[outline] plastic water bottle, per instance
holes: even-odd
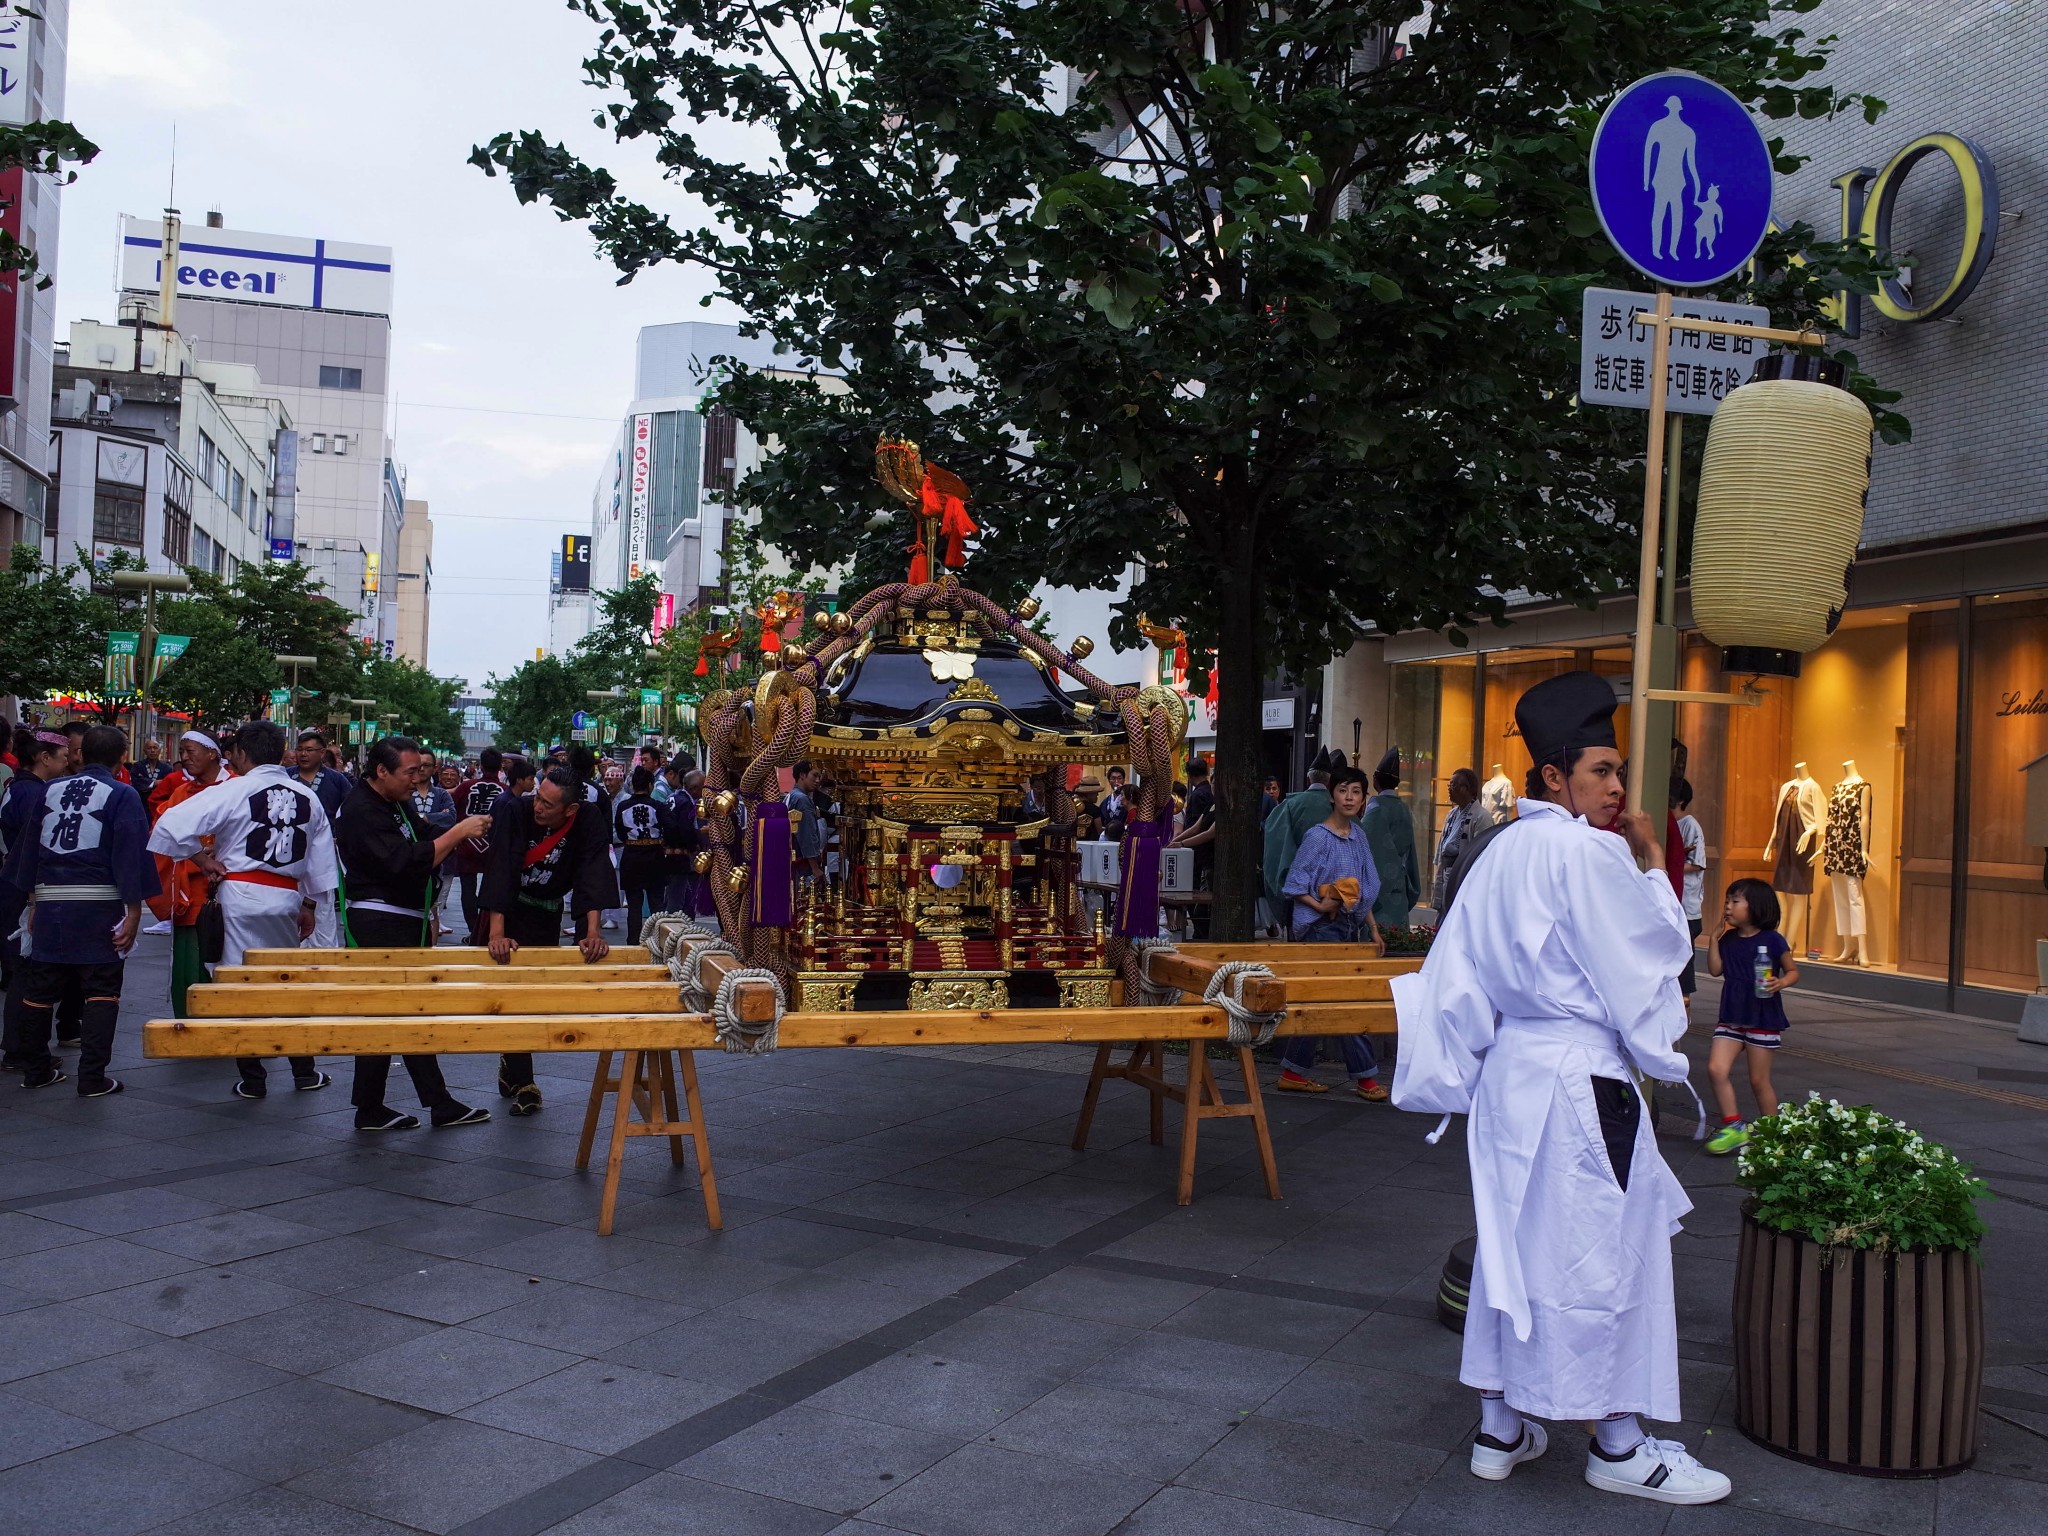
[[[1761,999],[1772,995],[1768,984],[1773,974],[1772,965],[1768,952],[1760,947],[1755,953],[1753,966],[1755,996]]]

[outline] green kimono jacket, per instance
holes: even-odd
[[[1405,927],[1422,891],[1411,812],[1396,792],[1387,792],[1373,796],[1366,804],[1361,820],[1381,883],[1381,891],[1373,907],[1374,917],[1381,927]]]
[[[1264,824],[1263,878],[1266,895],[1284,907],[1288,902],[1282,889],[1295,855],[1308,829],[1332,815],[1333,803],[1327,787],[1313,785],[1284,799],[1267,817]]]

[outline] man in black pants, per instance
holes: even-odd
[[[584,802],[571,772],[551,767],[539,780],[532,799],[506,794],[493,807],[490,862],[482,881],[481,904],[489,914],[489,951],[496,962],[507,965],[518,947],[559,947],[564,902],[572,897],[582,935],[577,946],[587,964],[603,960],[610,949],[600,930],[603,911],[620,903],[618,884],[610,859],[610,827],[600,804]],[[510,1113],[518,1117],[538,1112],[542,1105],[529,1053],[509,1053],[500,1057],[499,1092],[513,1101]]]
[[[345,800],[334,824],[336,846],[343,868],[346,927],[350,948],[426,948],[433,870],[467,838],[485,835],[491,829],[488,817],[467,817],[436,837],[411,803],[421,755],[416,743],[405,737],[387,737],[372,744],[365,753],[363,775]],[[419,1120],[384,1103],[390,1056],[357,1056],[352,1094],[356,1129],[369,1131],[417,1128]],[[451,1095],[434,1055],[407,1055],[403,1061],[435,1129],[489,1121],[489,1111],[464,1106]]]

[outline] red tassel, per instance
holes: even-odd
[[[914,586],[927,583],[930,579],[928,552],[921,536],[911,548],[911,559],[908,575],[908,583]]]
[[[1220,709],[1219,669],[1212,665],[1209,673],[1205,701],[1212,711]]]
[[[700,650],[694,669],[694,675],[700,677],[708,676],[709,668],[705,654]]]
[[[1175,676],[1179,678],[1185,678],[1188,667],[1188,650],[1184,640],[1175,646],[1173,657],[1173,665]]]

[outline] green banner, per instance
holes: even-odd
[[[288,688],[271,689],[270,696],[270,711],[272,719],[281,719],[288,713],[291,695]]]
[[[640,707],[643,713],[658,711],[663,701],[661,690],[654,688],[641,688],[639,692]]]
[[[157,636],[149,674],[152,689],[166,666],[184,655],[191,644],[191,637],[165,634]]]
[[[112,698],[132,697],[136,691],[136,663],[140,638],[137,632],[110,632],[108,636],[105,667],[104,692]]]

